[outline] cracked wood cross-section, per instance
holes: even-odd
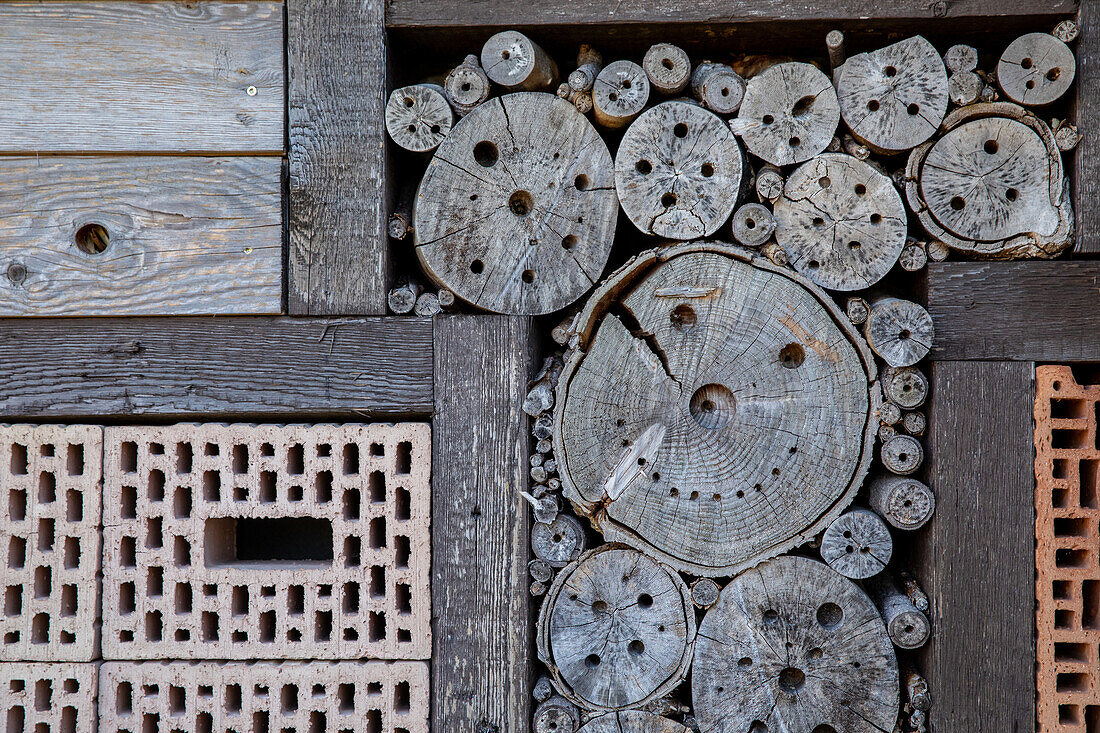
[[[819,532],[849,504],[867,472],[875,427],[871,419],[881,402],[869,349],[831,300],[806,279],[740,248],[714,243],[692,243],[646,252],[627,264],[597,290],[580,317],[580,346],[569,358],[559,383],[554,436],[559,472],[568,498],[609,538],[639,547],[683,571],[711,577],[734,574],[788,549]]]
[[[647,712],[635,710],[607,714],[593,719],[580,729],[579,733],[690,733],[690,729],[675,721]]]
[[[559,310],[583,295],[600,277],[610,252],[618,213],[610,151],[590,123],[569,102],[549,94],[524,92],[500,96],[478,107],[457,123],[437,150],[421,182],[416,199],[414,223],[417,257],[435,283],[474,305],[490,311],[518,315],[541,314]]]

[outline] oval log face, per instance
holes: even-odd
[[[541,314],[561,309],[583,295],[600,278],[613,241],[618,211],[612,160],[605,143],[585,117],[565,100],[543,93],[516,93],[489,100],[463,118],[438,148],[418,189],[414,217],[417,256],[432,280],[472,304],[490,311],[512,314]]]
[[[873,603],[855,584],[813,559],[784,555],[741,574],[722,590],[718,604],[706,614],[700,626],[693,660],[692,693],[694,712],[702,730],[712,733],[741,733],[757,730],[815,733],[826,731],[850,733],[876,733],[893,730],[898,715],[899,676],[895,653],[882,619]]]
[[[604,299],[588,309],[592,324],[581,331],[592,335],[567,364],[559,389],[555,453],[568,498],[593,517],[604,535],[648,550],[680,570],[708,576],[727,575],[782,552],[835,517],[851,499],[866,473],[873,428],[869,418],[878,405],[869,388],[874,373],[866,346],[829,300],[802,277],[737,248],[696,243],[662,251],[668,261],[649,267],[627,268],[595,297]]]

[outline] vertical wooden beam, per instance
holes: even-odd
[[[935,362],[933,368],[935,409],[931,411],[930,454],[930,482],[937,494],[937,513],[923,534],[923,576],[931,602],[932,638],[924,667],[935,699],[931,716],[934,730],[997,733],[1033,731],[1035,724],[1035,628],[1033,388],[1034,366],[1031,362]]]
[[[386,41],[383,20],[383,0],[288,0],[289,210],[288,307],[290,314],[319,315],[384,315],[390,263],[385,227],[389,187],[385,185],[386,157],[383,116],[386,87]]]
[[[433,434],[432,521],[432,596],[433,614],[432,729],[433,733],[520,733],[529,727],[531,640],[527,568],[529,556],[529,516],[527,503],[518,494],[526,485],[529,446],[528,420],[521,407],[532,363],[532,325],[528,318],[480,316],[442,316],[435,319],[435,412]]]
[[[1094,256],[1100,253],[1100,131],[1094,123],[1100,113],[1100,4],[1094,0],[1081,0],[1079,11],[1080,34],[1075,49],[1077,60],[1075,119],[1080,133],[1083,137],[1075,152],[1075,166],[1072,185],[1076,218],[1077,244],[1075,252],[1080,255]]]

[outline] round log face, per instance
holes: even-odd
[[[646,111],[627,130],[616,154],[615,171],[616,190],[624,210],[633,223],[644,233],[677,240],[689,240],[711,235],[731,216],[741,186],[743,166],[742,150],[732,132],[715,114],[689,103],[667,102]]]
[[[892,555],[893,545],[891,535],[884,521],[874,512],[857,508],[842,515],[830,525],[823,536],[819,553],[829,566],[846,577],[857,579],[872,577],[885,569]]]
[[[418,258],[434,281],[472,304],[490,311],[513,314],[541,314],[561,309],[577,299],[597,281],[606,263],[614,237],[618,206],[614,188],[612,159],[606,145],[586,118],[565,100],[543,93],[516,93],[489,100],[462,119],[436,152],[425,173],[416,198],[414,225]]]
[[[833,137],[840,119],[840,110],[836,92],[829,78],[813,65],[796,62],[775,64],[749,80],[736,122],[750,151],[767,162],[780,166],[803,162],[824,151]]]
[[[561,693],[585,709],[614,710],[639,705],[673,689],[686,675],[696,628],[689,592],[681,578],[666,567],[635,550],[618,545],[606,545],[587,554],[561,572],[544,601],[539,621],[539,655],[549,666]]]
[[[584,344],[571,357],[561,378],[556,410],[555,453],[566,494],[609,537],[646,549],[679,569],[705,576],[729,575],[786,550],[821,529],[847,505],[866,474],[874,428],[870,419],[881,401],[870,388],[875,371],[864,343],[828,298],[801,277],[738,248],[714,244],[693,244],[660,251],[665,261],[655,266],[652,252],[625,268],[598,292],[583,315]]]
[[[442,142],[452,129],[453,114],[447,99],[439,89],[430,85],[411,85],[394,90],[389,97],[385,113],[385,123],[390,137],[401,147],[414,152],[427,152],[433,150]]]
[[[546,562],[552,567],[560,568],[577,558],[584,549],[585,541],[583,526],[572,516],[565,514],[559,514],[552,523],[536,522],[531,528],[531,546],[535,556]]]
[[[1002,54],[997,67],[997,82],[1007,98],[1019,104],[1034,106],[1049,104],[1062,96],[1071,86],[1075,76],[1076,64],[1073,53],[1064,42],[1049,34],[1036,32],[1023,35],[1013,41]]]
[[[595,718],[583,727],[578,733],[690,733],[690,729],[672,720],[643,711],[624,711],[617,713],[612,713]]]
[[[818,733],[825,731],[868,733],[892,731],[898,714],[899,676],[895,654],[881,617],[870,599],[854,584],[815,560],[792,556],[776,558],[735,578],[722,592],[718,603],[703,619],[696,644],[692,675],[692,695],[695,715],[701,729],[713,733],[743,733],[754,730]],[[767,728],[753,727],[757,721]]]
[[[832,290],[849,291],[866,288],[883,278],[897,262],[906,242],[907,218],[903,202],[891,179],[865,162],[841,153],[827,153],[813,159],[794,171],[786,182],[783,196],[777,200],[774,209],[777,243],[786,250],[795,269],[821,286]]]

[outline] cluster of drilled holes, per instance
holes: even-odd
[[[795,343],[791,343],[782,348],[779,355],[779,359],[782,366],[789,369],[794,369],[799,367],[804,363],[805,357],[805,353],[803,347],[799,344]]]
[[[819,607],[816,613],[816,619],[821,626],[826,629],[833,629],[839,626],[843,619],[843,611],[840,606],[832,602],[826,602]]]
[[[688,133],[688,128],[686,124],[682,122],[676,123],[673,129],[674,135],[679,138],[685,138]]]
[[[671,311],[670,317],[670,321],[673,327],[679,331],[685,333],[689,333],[695,328],[697,321],[697,317],[696,313],[692,307],[686,304],[680,304]]]
[[[98,254],[105,251],[110,241],[110,236],[108,231],[103,225],[96,223],[89,223],[79,228],[75,236],[76,246],[83,252],[87,254]]]
[[[496,145],[489,141],[481,141],[474,146],[473,154],[476,162],[483,167],[493,167],[499,158],[499,153]]]

